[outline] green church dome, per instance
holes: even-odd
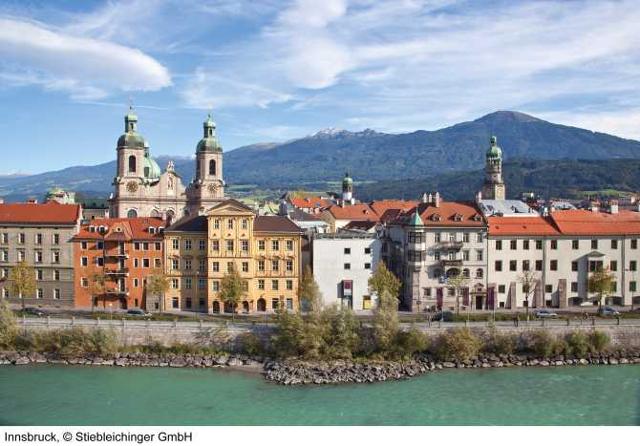
[[[144,177],[149,180],[156,180],[160,178],[162,172],[159,166],[155,160],[150,156],[148,144],[144,144],[145,151],[145,155],[143,161],[143,167]]]
[[[222,152],[222,148],[219,144],[216,137],[215,130],[216,126],[209,113],[206,121],[204,121],[203,126],[204,134],[202,138],[197,145],[197,152],[207,151],[208,152]]]
[[[353,185],[353,179],[350,177],[348,172],[346,172],[342,183],[344,187]]]
[[[502,152],[501,148],[497,145],[497,140],[496,136],[492,136],[490,140],[490,147],[487,151],[486,156],[487,158],[496,159],[501,159],[502,157]]]
[[[145,141],[143,136],[136,132],[137,126],[137,117],[134,112],[132,108],[130,108],[129,113],[125,117],[125,133],[119,137],[117,145],[119,147],[123,147],[136,149],[140,149],[144,148]]]

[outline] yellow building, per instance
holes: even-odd
[[[233,269],[237,270],[244,281],[245,291],[238,306],[240,312],[260,312],[271,311],[282,305],[290,309],[298,309],[297,294],[300,272],[301,229],[286,217],[256,215],[250,207],[230,198],[208,210],[205,215],[184,219],[165,229],[165,258],[166,272],[171,285],[165,296],[164,309],[171,310],[210,312],[231,312],[231,308],[219,299],[219,294],[222,278]]]

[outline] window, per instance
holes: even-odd
[[[517,250],[517,240],[511,240],[510,243],[510,249],[513,250]]]
[[[482,243],[484,238],[483,233],[477,233],[477,241],[478,243]]]
[[[187,277],[185,278],[184,279],[184,285],[185,289],[192,289],[192,279],[191,277]]]
[[[43,280],[43,270],[41,269],[37,269],[36,272],[36,280]],[[8,273],[4,275],[7,276],[8,276]],[[7,272],[9,271],[7,270],[6,270]]]
[[[293,290],[293,280],[288,279],[287,281],[286,279],[286,289],[289,290]]]
[[[172,300],[172,308],[177,309],[179,308],[179,298],[177,297],[173,297]]]
[[[272,309],[275,310],[279,308],[279,301],[276,297],[276,299],[272,299]]]
[[[60,271],[58,270],[54,270],[53,273],[53,280],[56,281],[60,281]]]
[[[212,291],[217,292],[219,291],[219,285],[220,287],[219,281],[213,281],[212,284]]]
[[[279,249],[279,241],[277,240],[272,240],[272,250],[274,251],[278,251]]]
[[[369,270],[371,269],[371,263],[365,263],[364,265],[364,269]]]
[[[241,223],[242,227],[242,229],[246,230],[247,228],[248,230],[248,221],[247,219],[243,219]]]
[[[458,234],[451,232],[453,233],[449,233],[449,242],[453,242],[452,243],[457,241],[457,237],[455,236]]]
[[[97,249],[98,249],[102,250],[104,247],[104,242],[100,241],[99,240],[96,244]]]
[[[159,258],[154,258],[154,267],[156,268],[160,268],[161,266],[161,259]]]
[[[476,250],[476,260],[479,261],[483,261],[483,250]]]
[[[96,264],[99,266],[104,266],[104,258],[102,257],[98,257],[94,260],[96,260]]]
[[[35,244],[40,245],[42,245],[43,241],[43,237],[41,233],[37,233],[36,235],[35,233]]]
[[[231,230],[234,228],[234,220],[232,219],[228,219],[227,222],[228,229]]]
[[[618,240],[613,239],[612,241],[611,239],[611,249],[618,249]]]
[[[247,240],[241,240],[241,250],[244,252],[248,252],[249,250],[249,241]]]
[[[536,249],[538,250],[542,250],[542,246],[543,246],[542,240],[536,240]]]
[[[293,308],[293,299],[291,298],[287,298],[286,301],[286,307],[288,310],[292,310]]]
[[[638,245],[638,240],[636,239],[632,239],[631,242],[631,249],[637,249]]]
[[[578,292],[578,282],[571,282],[571,292]]]
[[[637,261],[632,260],[629,264],[629,270],[632,271],[636,271],[637,269]]]
[[[350,270],[351,268],[351,264],[349,263],[344,263],[344,270]]]
[[[159,242],[155,242],[154,244],[155,250],[160,251],[161,249],[161,243]]]
[[[59,300],[60,298],[61,300],[61,290],[56,288],[56,289],[53,290],[53,299]]]
[[[85,267],[88,266],[88,257],[81,257],[81,266]]]
[[[612,261],[614,260],[610,261],[610,270],[613,271],[617,271],[617,261]]]
[[[179,287],[179,279],[175,278],[171,279],[172,288],[174,289],[178,289]]]
[[[245,261],[246,262],[242,262],[242,271],[245,272],[249,272],[249,263]]]
[[[611,284],[611,288],[613,292],[617,292],[617,282],[612,282]]]
[[[8,233],[0,233],[0,243],[4,244],[8,244]]]
[[[265,288],[265,283],[264,279],[259,279],[258,282],[258,289],[260,290],[264,290]]]
[[[172,259],[171,262],[171,269],[176,270],[180,269],[179,268],[179,260],[177,259]]]
[[[215,272],[219,272],[219,261],[218,263],[217,261],[212,263],[212,271]]]
[[[365,247],[364,250],[364,254],[371,254],[371,252],[372,252],[370,247]]]
[[[26,239],[26,238],[24,233],[19,233],[18,236],[18,243],[20,244],[24,244]]]
[[[440,261],[440,253],[439,251],[435,251],[434,254],[434,260],[438,261],[439,259]]]
[[[219,241],[217,240],[213,240],[212,243],[212,250],[215,251],[219,251]]]
[[[293,270],[293,260],[286,260],[286,270],[290,272],[294,271]]]
[[[420,232],[409,232],[408,237],[408,242],[411,243],[423,243],[424,241],[424,234]]]
[[[420,262],[424,260],[424,251],[420,251],[410,250],[408,252],[408,261],[413,262]]]
[[[265,240],[259,240],[258,243],[258,248],[260,251],[264,251],[265,249]]]
[[[88,242],[84,241],[82,241],[81,244],[81,248],[82,250],[86,250],[88,247]]]
[[[441,241],[442,235],[440,233],[436,233],[435,236],[435,241],[436,243],[440,243]]]
[[[522,270],[525,271],[529,271],[530,269],[530,261],[528,260],[524,260],[522,263]]]
[[[495,243],[495,249],[498,250],[502,250],[502,241],[500,240],[496,240]]]
[[[150,259],[148,258],[144,258],[142,262],[143,269],[144,268],[149,268],[150,266]]]
[[[174,250],[178,250],[179,248],[179,240],[177,239],[173,239],[172,242],[172,247]]]
[[[469,243],[470,239],[470,234],[465,232],[464,234],[463,232],[463,242],[465,243]]]
[[[220,219],[215,219],[214,222],[214,229],[220,229]]]
[[[552,285],[545,285],[545,292],[547,293],[551,293],[553,292],[553,288]]]
[[[128,169],[130,173],[135,173],[136,171],[136,158],[134,155],[130,155],[128,159]]]
[[[517,261],[515,260],[510,260],[509,263],[509,270],[512,271],[517,271]]]
[[[592,241],[591,239],[591,249],[598,249],[598,241],[597,239],[593,239]]]
[[[59,245],[60,243],[60,235],[54,232],[52,242],[55,245]]]
[[[34,262],[37,263],[42,263],[43,261],[43,254],[41,250],[38,250],[34,251]]]
[[[205,290],[206,288],[206,279],[202,278],[199,278],[198,281],[198,289],[201,290]]]
[[[484,274],[483,273],[483,269],[479,268],[476,271],[476,278],[478,279],[482,279]]]
[[[574,250],[578,250],[579,248],[579,240],[572,240],[572,249]]]
[[[272,287],[271,285],[272,290],[278,290],[279,288],[279,281],[277,280],[272,280]]]
[[[464,250],[463,253],[463,260],[465,261],[469,261],[470,259],[470,252],[468,250]]]
[[[206,273],[206,258],[202,258],[200,259],[199,260],[199,264],[198,268],[199,272]]]
[[[603,262],[601,261],[589,261],[589,270],[590,272],[594,272],[598,270],[603,268]]]
[[[631,281],[629,284],[629,291],[632,292],[636,292],[637,290],[637,285],[636,281]]]
[[[135,278],[133,280],[133,286],[136,288],[140,287],[139,286],[139,279]]]
[[[89,282],[88,278],[84,277],[82,278],[81,279],[81,285],[83,288],[87,288],[89,286]]]
[[[233,251],[234,249],[234,241],[232,240],[226,240],[226,250],[229,251]]]
[[[506,286],[504,285],[498,285],[498,293],[504,294],[506,291]]]
[[[58,251],[52,251],[52,263],[57,264],[61,263],[60,262],[60,252]]]
[[[571,264],[571,270],[575,272],[576,271],[578,271],[578,262],[576,261],[572,261]]]
[[[206,248],[206,240],[199,240],[199,249],[200,251],[204,251]]]
[[[530,241],[528,240],[523,240],[523,249],[525,250],[529,250],[530,248]]]
[[[495,261],[495,271],[502,271],[502,261]]]
[[[135,251],[139,251],[141,249],[141,245],[140,242],[135,242],[134,245],[134,249]]]
[[[258,260],[258,271],[265,271],[265,261],[263,260]]]
[[[553,250],[557,250],[558,246],[558,241],[556,240],[551,240],[550,244],[550,248]]]
[[[227,262],[227,272],[232,272],[234,269],[234,263],[232,262]]]
[[[25,259],[25,251],[23,250],[18,250],[17,253],[17,257],[18,261],[24,261]]]
[[[271,265],[271,269],[276,272],[279,271],[279,261],[277,260],[272,260]]]
[[[185,306],[187,309],[191,309],[192,305],[192,299],[188,297],[185,300]]]
[[[294,247],[294,245],[293,240],[287,240],[286,243],[286,250],[289,251],[293,251]]]
[[[215,176],[216,174],[216,161],[212,159],[212,160],[209,161],[209,175],[211,176]]]
[[[42,288],[38,288],[37,291],[37,299],[41,299],[44,298],[44,290]]]
[[[185,270],[191,270],[192,268],[192,261],[189,259],[185,259],[184,262],[184,266]]]
[[[550,263],[550,270],[553,271],[557,271],[558,265],[558,264],[557,260],[551,260]]]
[[[184,240],[185,250],[191,250],[192,248],[192,240],[188,239]]]
[[[9,255],[7,250],[3,250],[1,251],[0,252],[0,261],[7,262],[9,261]]]
[[[244,280],[246,281],[242,281],[242,290],[246,292],[248,291],[249,285],[248,281]]]
[[[542,271],[543,267],[543,263],[542,260],[536,260],[535,263],[535,270],[538,271]]]

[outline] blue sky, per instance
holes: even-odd
[[[392,132],[436,129],[498,110],[520,110],[548,120],[640,139],[640,34],[638,1],[585,1],[325,0],[270,1],[218,0],[42,1],[2,0],[0,8],[0,126],[3,136],[0,174],[19,172],[34,173],[73,165],[102,163],[115,158],[115,143],[123,128],[123,117],[130,97],[139,116],[141,133],[149,140],[153,154],[191,155],[201,134],[201,124],[208,111],[212,111],[224,150],[256,142],[281,141],[310,134],[325,127]]]

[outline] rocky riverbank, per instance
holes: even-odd
[[[355,383],[369,383],[393,380],[405,379],[432,371],[459,368],[545,367],[599,365],[640,364],[640,351],[626,351],[607,354],[593,354],[581,358],[558,356],[550,358],[541,358],[523,355],[493,355],[481,356],[465,361],[436,361],[426,355],[421,355],[410,361],[374,361],[360,362],[348,361],[314,362],[294,360],[279,362],[269,362],[265,364],[264,376],[268,380],[285,385],[322,384]]]
[[[559,356],[544,358],[526,355],[483,355],[464,361],[438,361],[427,355],[420,355],[409,361],[377,361],[373,360],[349,361],[310,361],[294,360],[276,361],[224,353],[213,355],[183,354],[118,353],[109,357],[82,355],[71,357],[31,352],[0,352],[0,365],[57,364],[124,367],[225,368],[263,374],[266,380],[279,384],[286,385],[355,383],[369,383],[405,379],[433,371],[458,368],[548,367],[570,366],[640,364],[640,350],[598,354],[589,354],[582,358]]]

